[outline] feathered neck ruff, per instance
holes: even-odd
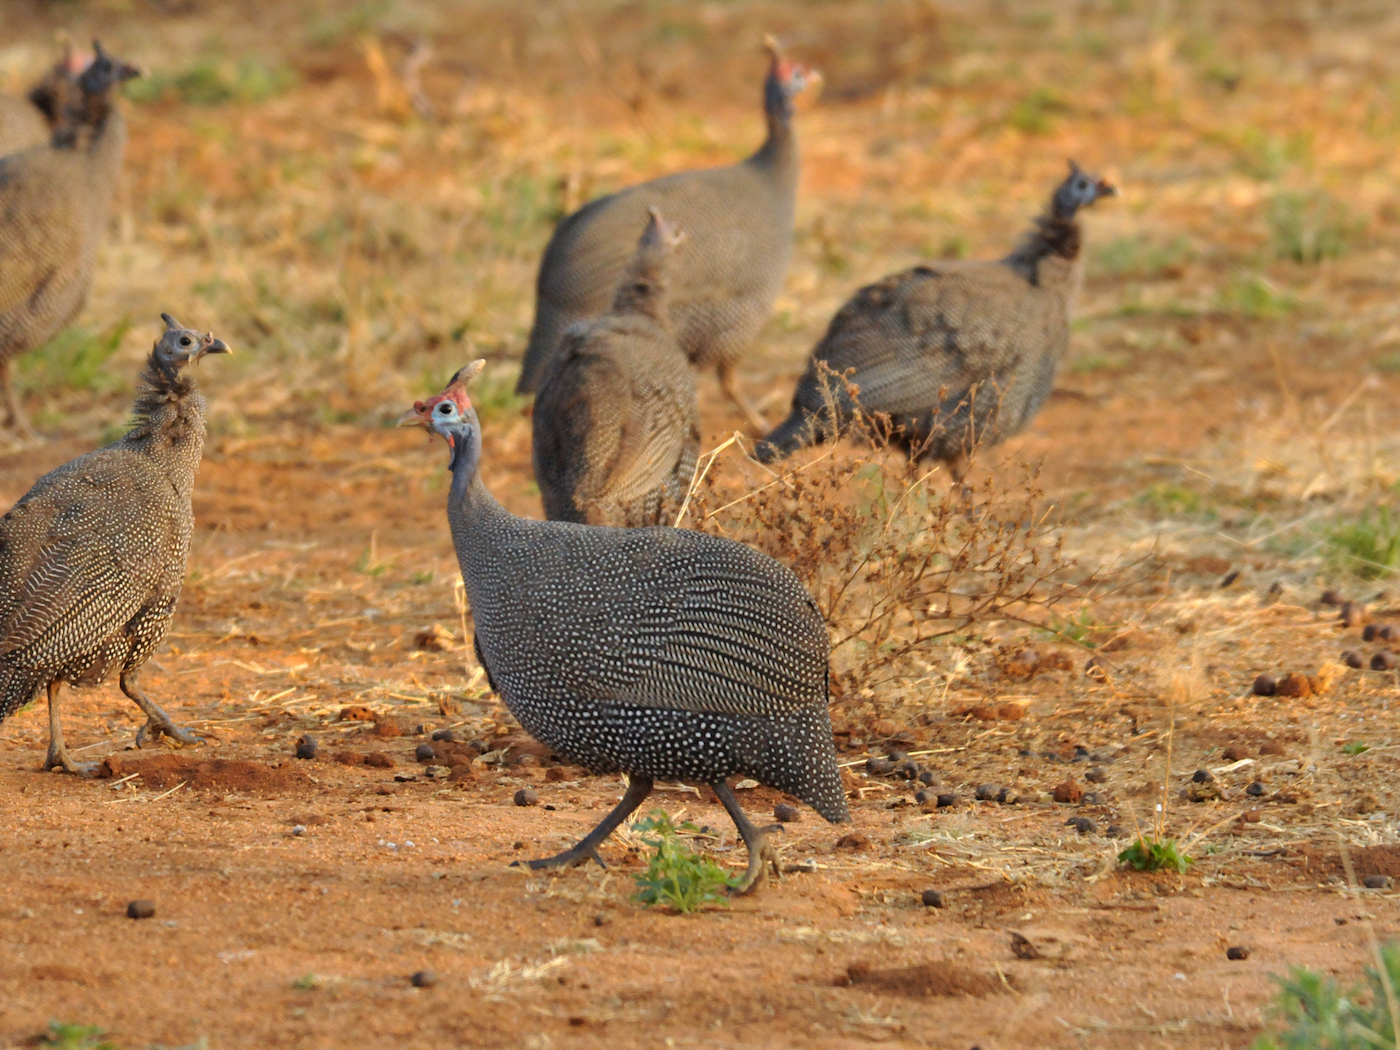
[[[1024,274],[1033,285],[1038,281],[1038,263],[1042,260],[1054,256],[1073,262],[1078,258],[1081,248],[1081,228],[1075,216],[1064,214],[1052,204],[1036,221],[1034,229],[1005,261],[1009,266]]]
[[[189,421],[185,406],[196,392],[195,382],[182,371],[166,361],[153,349],[138,379],[137,395],[133,409],[131,427],[126,437],[128,441],[154,438],[163,434],[172,442],[179,441],[187,433]]]

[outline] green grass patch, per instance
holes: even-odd
[[[1346,255],[1358,227],[1340,200],[1322,189],[1306,192],[1283,192],[1275,195],[1269,203],[1266,215],[1276,256],[1307,264]]]
[[[117,1046],[104,1038],[106,1033],[101,1027],[54,1021],[50,1021],[46,1033],[37,1045],[58,1050],[118,1050]]]
[[[1357,741],[1346,743],[1342,748],[1343,753],[1352,756],[1358,755],[1370,750],[1370,745]]]
[[[1099,643],[1093,636],[1103,633],[1104,626],[1096,620],[1088,609],[1081,609],[1077,614],[1066,618],[1054,614],[1044,629],[1047,638],[1071,641],[1090,649],[1096,648]]]
[[[1040,87],[1016,104],[1008,114],[1007,122],[1011,127],[1027,135],[1041,135],[1046,134],[1053,128],[1055,117],[1068,112],[1070,108],[1056,92]]]
[[[1176,483],[1162,482],[1151,485],[1148,490],[1136,498],[1138,505],[1156,517],[1175,517],[1212,516],[1214,512],[1200,493]]]
[[[681,914],[691,913],[708,905],[727,904],[727,891],[742,881],[729,875],[715,861],[694,852],[679,837],[681,832],[695,832],[699,829],[688,822],[676,827],[664,811],[657,810],[648,818],[634,825],[633,829],[653,851],[645,871],[634,876],[639,889],[634,897],[644,905],[667,907]]]
[[[1394,521],[1387,507],[1379,507],[1365,512],[1359,520],[1334,527],[1326,534],[1325,544],[1335,564],[1363,579],[1374,579],[1394,572],[1400,564],[1400,522]]]
[[[1296,297],[1281,289],[1261,275],[1250,273],[1241,273],[1234,276],[1218,296],[1217,305],[1223,311],[1258,320],[1277,319],[1296,309],[1298,305]]]
[[[1383,971],[1367,966],[1365,984],[1344,992],[1332,978],[1304,967],[1293,967],[1287,977],[1272,976],[1280,989],[1271,1011],[1278,1030],[1259,1036],[1250,1050],[1370,1050],[1396,1046],[1396,1035],[1390,1004],[1400,982],[1400,947],[1392,943],[1381,948]]]
[[[1099,247],[1094,255],[1095,269],[1108,276],[1149,280],[1180,276],[1186,265],[1195,258],[1196,252],[1190,240],[1182,235],[1167,241],[1157,241],[1139,236],[1125,236],[1113,239]]]
[[[1194,860],[1182,851],[1176,840],[1144,836],[1140,836],[1137,840],[1118,854],[1118,862],[1129,866],[1139,871],[1153,872],[1171,870],[1184,874]]]
[[[114,375],[107,365],[130,327],[130,320],[125,318],[109,329],[100,333],[77,327],[67,329],[18,361],[19,387],[23,394],[49,397],[68,391],[105,393],[123,387],[127,381],[125,376]]]
[[[249,57],[238,61],[203,59],[182,71],[174,73],[156,72],[146,77],[129,82],[125,90],[128,97],[139,103],[174,101],[201,106],[218,106],[233,103],[259,103],[286,91],[296,84],[296,74],[286,65],[265,63]]]

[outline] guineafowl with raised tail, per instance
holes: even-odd
[[[979,442],[993,443],[1019,431],[1032,419],[1050,392],[1058,366],[1068,346],[1072,304],[1081,279],[1079,210],[1117,191],[1104,180],[1083,172],[1071,161],[1069,176],[1059,185],[1034,228],[1013,253],[998,261],[944,262],[918,266],[861,289],[834,317],[795,389],[790,415],[756,446],[756,457],[767,463],[839,435],[852,419],[857,403],[865,413],[887,415],[897,439],[913,456],[946,461],[955,477],[961,477],[969,450]]]
[[[120,172],[126,137],[125,124],[113,98],[117,87],[140,71],[107,55],[95,41],[95,57],[77,78],[72,98],[59,100],[64,108],[51,143],[0,158],[0,396],[4,403],[6,427],[22,435],[31,433],[9,374],[13,360],[46,342],[74,319],[86,301],[95,268],[97,250]]]
[[[728,167],[682,172],[650,181],[592,201],[559,223],[546,249],[538,272],[536,314],[523,362],[518,392],[534,393],[566,329],[576,321],[598,316],[608,309],[650,208],[654,206],[687,231],[689,240],[671,280],[671,315],[677,342],[696,369],[716,368],[723,390],[760,434],[768,427],[736,387],[733,367],[741,355],[750,348],[785,280],[791,252],[799,154],[792,125],[795,97],[820,77],[805,66],[787,60],[770,39],[771,66],[764,84],[764,108],[768,134],[758,151],[742,162]]]
[[[829,635],[814,601],[787,567],[739,543],[697,532],[664,527],[630,529],[519,519],[499,505],[480,479],[481,430],[465,386],[485,365],[479,360],[459,371],[441,394],[415,404],[400,422],[425,425],[445,438],[451,450],[448,518],[475,625],[475,649],[490,683],[525,729],[561,756],[596,773],[626,772],[631,782],[620,804],[577,845],[551,858],[529,862],[535,869],[570,866],[598,856],[597,847],[649,795],[655,778],[709,783],[733,819],[750,853],[741,891],[751,889],[777,868],[776,852],[766,833],[747,819],[724,778],[742,774],[797,796],[832,823],[850,818],[834,752],[828,704]]]
[[[601,317],[577,323],[566,330],[558,352],[550,362],[535,403],[532,420],[534,471],[548,519],[630,527],[663,524],[679,509],[695,469],[700,439],[695,377],[671,332],[667,300],[669,258],[684,237],[655,207],[616,293],[611,310]]]
[[[139,671],[166,635],[181,591],[193,525],[191,495],[205,436],[206,400],[183,369],[207,355],[230,352],[222,341],[185,328],[163,313],[166,330],[154,346],[140,376],[131,429],[117,442],[79,457],[44,475],[0,520],[0,721],[47,689],[50,738],[45,767],[86,774],[93,768],[73,762],[65,747],[60,718],[60,684],[94,685],[117,672],[122,690],[148,717],[137,737],[138,745],[163,733],[185,744],[198,739],[178,726],[141,690]]]

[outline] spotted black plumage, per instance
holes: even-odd
[[[756,447],[759,460],[770,462],[838,435],[852,419],[856,400],[867,413],[886,414],[911,454],[947,461],[957,474],[972,443],[998,441],[1024,428],[1045,401],[1068,343],[1071,306],[1081,279],[1079,209],[1116,190],[1072,164],[1070,174],[1057,189],[1032,232],[1012,254],[998,261],[944,262],[918,266],[861,289],[834,317],[793,393],[791,414]],[[853,399],[847,380],[859,390]]]
[[[776,858],[771,846],[740,810],[724,778],[743,775],[792,793],[833,823],[849,817],[832,743],[827,691],[829,643],[825,625],[811,597],[787,568],[755,550],[723,538],[667,527],[629,529],[521,519],[501,508],[479,478],[480,428],[464,387],[484,364],[477,362],[458,373],[443,393],[416,405],[404,421],[424,423],[447,438],[453,449],[449,520],[476,627],[476,649],[503,701],[528,731],[568,760],[598,772],[627,772],[633,785],[619,807],[575,848],[534,866],[568,865],[595,855],[597,845],[645,798],[654,779],[679,778],[711,784],[733,817],[751,852],[746,886],[759,881]]]
[[[0,395],[6,414],[5,425],[23,434],[30,431],[9,378],[11,362],[54,336],[78,314],[87,298],[95,266],[97,246],[105,230],[110,203],[118,181],[126,138],[125,122],[113,98],[116,88],[139,71],[105,54],[95,42],[96,57],[76,79],[74,91],[61,91],[49,101],[58,114],[52,142],[0,157]]]
[[[654,208],[607,315],[571,326],[546,370],[532,415],[534,470],[547,519],[632,527],[660,524],[672,519],[683,501],[694,472],[699,448],[699,417],[695,377],[671,332],[668,308],[668,258],[684,237]]]
[[[184,328],[164,314],[167,330],[155,345],[142,372],[131,428],[120,440],[68,462],[43,476],[0,521],[0,721],[48,688],[51,737],[46,766],[83,772],[66,754],[59,719],[59,684],[93,685],[118,672],[123,690],[148,715],[137,743],[150,731],[190,742],[196,738],[175,726],[160,708],[146,698],[136,679],[140,668],[165,637],[180,593],[193,525],[191,495],[204,441],[206,401],[182,369],[207,354],[229,352],[224,342]]]
[[[518,392],[535,392],[569,325],[602,314],[612,300],[650,207],[656,207],[687,231],[690,241],[673,269],[671,315],[678,344],[695,367],[717,369],[723,390],[761,432],[767,427],[734,385],[733,365],[752,344],[783,284],[791,255],[799,153],[792,126],[793,98],[818,77],[804,66],[786,61],[771,40],[772,63],[764,85],[764,108],[768,134],[760,149],[741,163],[725,167],[676,173],[592,201],[560,222],[544,252],[537,277],[536,314],[522,366]]]

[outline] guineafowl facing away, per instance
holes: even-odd
[[[695,368],[716,368],[724,391],[760,434],[768,427],[735,387],[733,364],[751,346],[783,284],[791,252],[799,154],[792,125],[794,97],[820,78],[804,66],[785,60],[774,42],[768,41],[773,60],[763,88],[768,135],[760,150],[734,166],[672,174],[595,200],[560,222],[547,247],[538,272],[536,313],[517,391],[534,393],[566,328],[576,321],[601,315],[609,306],[651,207],[656,207],[688,232],[687,248],[677,260],[671,283],[671,315],[677,342]]]
[[[5,426],[24,435],[30,432],[10,376],[12,360],[49,340],[75,317],[86,301],[95,266],[97,250],[119,174],[125,142],[125,124],[112,99],[117,86],[140,71],[108,56],[95,42],[95,57],[78,78],[71,102],[61,99],[63,112],[51,143],[0,158],[0,389],[6,413]]]
[[[578,322],[566,330],[558,352],[549,363],[535,403],[532,422],[534,471],[548,519],[599,525],[636,526],[662,524],[678,510],[694,472],[700,440],[695,376],[671,334],[667,305],[668,258],[684,237],[654,208],[608,313],[594,320]]]
[[[204,440],[206,401],[182,370],[207,354],[230,352],[222,341],[185,328],[163,313],[166,330],[154,346],[140,377],[131,430],[117,442],[79,457],[43,476],[0,521],[0,721],[47,689],[51,735],[44,769],[60,766],[68,772],[87,773],[91,769],[73,762],[65,748],[59,714],[60,684],[92,685],[118,672],[121,689],[149,718],[137,735],[137,744],[163,733],[188,744],[198,738],[175,726],[163,710],[147,698],[138,683],[139,670],[166,635],[182,586],[193,524],[191,494]]]
[[[563,867],[598,858],[597,847],[647,797],[656,778],[708,783],[728,810],[750,852],[744,890],[777,870],[776,850],[743,813],[724,778],[744,774],[799,797],[832,823],[849,817],[833,746],[827,694],[829,645],[825,624],[809,594],[790,571],[769,557],[733,541],[670,527],[627,529],[521,519],[501,508],[480,479],[481,431],[465,387],[485,364],[479,360],[459,371],[442,393],[416,404],[400,422],[426,425],[446,439],[451,449],[448,518],[475,623],[475,649],[490,683],[525,729],[567,760],[598,773],[626,772],[631,782],[620,804],[576,846],[530,867]]]
[[[967,453],[976,442],[996,442],[1022,429],[1044,403],[1068,344],[1071,307],[1081,279],[1079,209],[1117,191],[1104,180],[1084,173],[1071,161],[1069,173],[1030,233],[1014,252],[1000,261],[948,262],[918,266],[861,289],[834,317],[794,392],[790,416],[757,445],[757,458],[767,463],[838,435],[851,419],[858,399],[862,411],[887,415],[901,443],[915,456],[944,460],[960,478]]]

